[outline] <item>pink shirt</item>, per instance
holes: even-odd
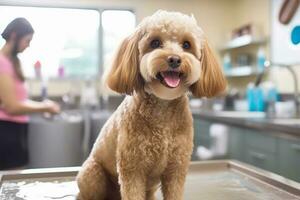
[[[12,77],[14,82],[14,90],[11,92],[14,92],[17,98],[17,100],[21,102],[26,100],[28,97],[27,91],[23,82],[18,79],[13,67],[13,66],[9,59],[7,59],[4,55],[0,53],[0,74],[4,74],[8,75]],[[10,115],[4,110],[3,110],[0,105],[0,120],[10,121],[14,122],[23,123],[27,123],[29,119],[29,117],[25,115],[16,115],[14,116]]]

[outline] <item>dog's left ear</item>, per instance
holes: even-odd
[[[195,97],[212,97],[217,95],[221,93],[226,89],[227,83],[222,70],[207,41],[206,39],[203,43],[203,46],[201,52],[202,53],[201,58],[201,72],[200,79],[192,85],[191,84],[190,89],[192,93]]]
[[[137,90],[142,87],[143,84],[140,77],[139,72],[139,62],[138,37],[139,33],[136,31],[135,33],[124,39],[119,48],[116,54],[112,65],[109,72],[106,77],[106,82],[109,88],[119,93],[126,94],[132,94],[134,90]]]

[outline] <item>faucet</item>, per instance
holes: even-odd
[[[294,100],[296,108],[296,117],[299,117],[300,115],[300,98],[298,86],[298,80],[297,75],[295,71],[292,66],[292,65],[281,64],[277,63],[271,63],[270,61],[266,61],[264,62],[265,70],[270,69],[271,66],[275,66],[282,67],[286,68],[291,74],[293,78],[294,86]]]

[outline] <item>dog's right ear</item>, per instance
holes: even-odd
[[[109,72],[106,78],[106,82],[109,88],[119,93],[126,94],[132,94],[134,90],[137,90],[143,86],[140,79],[139,70],[139,57],[138,42],[139,36],[138,38],[139,33],[135,31],[135,33],[128,37],[124,39],[119,48],[116,54]]]

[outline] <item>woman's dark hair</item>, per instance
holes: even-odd
[[[20,61],[17,56],[18,52],[19,41],[25,36],[29,34],[33,34],[34,32],[34,30],[29,22],[29,21],[24,18],[16,18],[8,24],[1,35],[6,41],[9,41],[10,37],[11,37],[12,33],[15,33],[15,42],[12,53],[13,65],[16,73],[18,77],[21,81],[24,81],[25,79],[20,65]]]

